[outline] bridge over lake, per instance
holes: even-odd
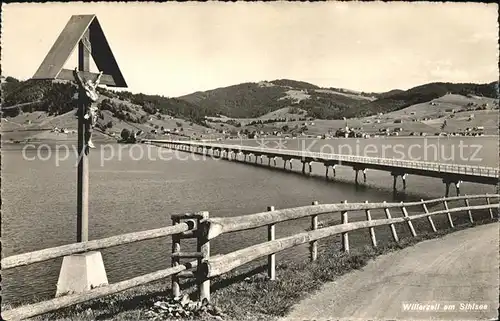
[[[363,180],[366,181],[366,170],[370,169],[390,172],[393,177],[393,189],[396,190],[397,177],[401,177],[403,182],[403,188],[406,188],[406,181],[407,175],[414,175],[441,178],[446,187],[445,195],[448,196],[451,183],[455,185],[457,194],[460,194],[460,183],[464,181],[497,186],[499,177],[499,169],[492,167],[419,161],[351,155],[315,152],[274,148],[268,148],[195,141],[149,140],[145,140],[141,142],[162,147],[231,160],[238,160],[251,163],[253,156],[253,162],[263,164],[263,156],[267,158],[268,166],[276,165],[276,158],[280,157],[283,161],[283,168],[286,169],[288,164],[291,170],[293,168],[292,161],[299,161],[302,165],[302,171],[305,175],[307,167],[311,173],[312,168],[311,162],[324,163],[327,178],[331,167],[334,177],[336,166],[345,166],[352,167],[355,173],[355,183],[358,184],[359,173],[363,174]]]

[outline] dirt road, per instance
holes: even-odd
[[[316,293],[299,303],[284,320],[334,320],[338,319],[363,320],[389,320],[497,320],[499,299],[499,225],[494,223],[452,233],[441,238],[422,242],[414,246],[379,257],[360,270],[345,275],[334,282],[326,284]],[[405,311],[405,304],[422,304],[412,305],[413,309],[435,308],[430,311]],[[473,306],[460,305],[469,303]]]

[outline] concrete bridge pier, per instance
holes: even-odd
[[[448,179],[443,179],[443,183],[445,183],[445,197],[449,197],[450,185],[453,184],[455,185],[456,195],[459,196],[460,196],[460,186],[462,182],[461,180],[456,179],[452,180]]]
[[[401,176],[403,185],[403,189],[406,189],[406,182],[407,174],[405,173],[401,173],[391,172],[391,174],[393,177],[393,191],[396,191],[397,189],[397,177],[400,176]]]
[[[355,168],[357,167],[353,168],[355,172],[355,183],[357,186],[358,182],[358,177],[360,170],[363,174],[363,182],[366,183],[366,169],[364,168]]]
[[[290,170],[292,170],[293,169],[292,160],[291,158],[283,158],[284,164],[283,163],[284,169],[286,169],[286,165],[288,161],[289,162]]]
[[[403,189],[406,189],[406,181],[407,175],[406,173],[401,176],[403,184]]]
[[[334,179],[336,176],[336,165],[334,165],[332,166],[333,174]]]
[[[451,182],[446,181],[444,182],[445,184],[445,197],[448,197],[449,195],[449,191]]]
[[[456,191],[457,196],[460,196],[460,186],[462,182],[463,181],[459,180],[455,183]]]
[[[268,166],[271,166],[271,161],[272,159],[275,167],[277,164],[276,157],[272,157],[268,156]]]
[[[312,162],[302,161],[302,173],[305,174],[306,163],[309,167],[309,171],[308,174],[311,174],[312,170]]]

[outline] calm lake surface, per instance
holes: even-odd
[[[197,211],[209,211],[211,217],[225,217],[262,212],[272,204],[276,209],[308,205],[315,200],[321,203],[335,203],[345,199],[350,202],[409,200],[441,197],[444,193],[444,184],[438,179],[409,175],[407,189],[393,196],[391,175],[387,172],[367,170],[367,183],[359,186],[354,185],[354,171],[348,167],[338,167],[336,179],[325,180],[323,164],[313,163],[313,176],[300,175],[301,165],[296,162],[292,173],[281,170],[282,162],[278,158],[278,169],[219,160],[196,158],[187,153],[172,152],[142,145],[115,145],[94,149],[90,156],[89,238],[94,239],[170,225],[170,214]],[[53,143],[45,146],[29,146],[3,144],[2,155],[2,257],[70,243],[76,241],[76,153]],[[170,239],[164,238],[102,250],[109,281],[115,282],[170,266]],[[9,302],[54,295],[62,258],[2,272],[2,298]],[[447,162],[498,167],[498,137],[462,138],[441,137],[439,143],[445,154],[433,155]],[[400,148],[408,160],[408,146],[421,145],[420,153],[414,147],[412,157],[423,156],[424,139],[420,138],[383,138],[385,139],[318,140],[308,151],[338,152],[339,144],[349,144],[354,154],[358,145],[362,151],[368,144],[379,150],[365,156],[382,156],[382,145],[402,145],[398,150],[386,148],[385,157],[400,157]],[[225,235],[214,240],[211,246],[212,253],[225,253],[266,240],[267,234],[263,228],[242,233]],[[276,225],[277,238],[293,234],[308,228],[308,221],[295,221]],[[464,182],[460,191],[465,194],[496,193],[496,187]],[[291,260],[306,259],[306,249],[298,249],[277,260]],[[458,152],[461,141],[465,157],[455,156],[455,160],[449,160],[451,150]],[[302,148],[299,140],[289,140],[285,148]],[[437,138],[428,138],[427,144],[437,144]],[[243,144],[260,145],[254,141],[247,141]],[[266,147],[277,148],[276,143],[269,143]],[[427,155],[426,161],[436,161],[431,156]],[[159,159],[158,153],[162,153],[164,160]]]

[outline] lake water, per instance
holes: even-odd
[[[405,200],[441,197],[444,193],[444,184],[438,179],[415,176],[409,176],[407,190],[393,195],[392,178],[388,172],[367,171],[367,183],[357,186],[353,183],[354,173],[350,167],[338,167],[336,179],[324,180],[324,165],[313,163],[313,176],[297,174],[302,169],[298,161],[294,166],[295,174],[281,170],[283,164],[278,160],[278,169],[212,159],[193,159],[186,153],[177,154],[187,159],[182,160],[175,157],[163,157],[170,160],[158,160],[158,148],[142,145],[111,145],[105,148],[93,150],[90,156],[89,240],[130,232],[150,229],[171,224],[170,214],[197,211],[209,211],[211,217],[223,217],[262,212],[272,204],[276,209],[308,205],[315,200],[321,203],[335,203],[345,199],[351,202]],[[3,145],[2,156],[2,257],[75,242],[76,235],[76,154],[53,144],[48,147],[32,146],[23,150],[23,145]],[[109,281],[114,282],[170,266],[170,239],[164,238],[102,250]],[[2,297],[8,302],[30,299],[36,296],[54,296],[61,259],[57,259],[2,272]],[[224,253],[266,240],[267,234],[263,228],[243,233],[228,234],[214,240],[211,246],[213,253]],[[498,167],[498,137],[467,138],[463,143],[482,146],[476,157],[482,161],[456,159],[458,163]],[[357,145],[402,144],[405,148],[413,144],[424,144],[412,139],[397,138],[380,140],[325,140],[316,142],[311,151],[320,151],[325,144],[330,144],[330,149],[347,142],[353,149]],[[294,234],[307,228],[307,221],[280,223],[276,229],[277,237]],[[496,193],[496,187],[465,182],[460,191],[467,194]],[[297,250],[287,254],[286,259],[303,259],[307,254],[305,250]],[[440,145],[457,147],[460,141],[454,138],[440,138]],[[291,139],[287,148],[294,143],[300,148],[300,142]],[[468,155],[472,156],[474,146],[470,148]],[[259,144],[248,140],[245,144]],[[387,151],[386,157],[395,157]]]

